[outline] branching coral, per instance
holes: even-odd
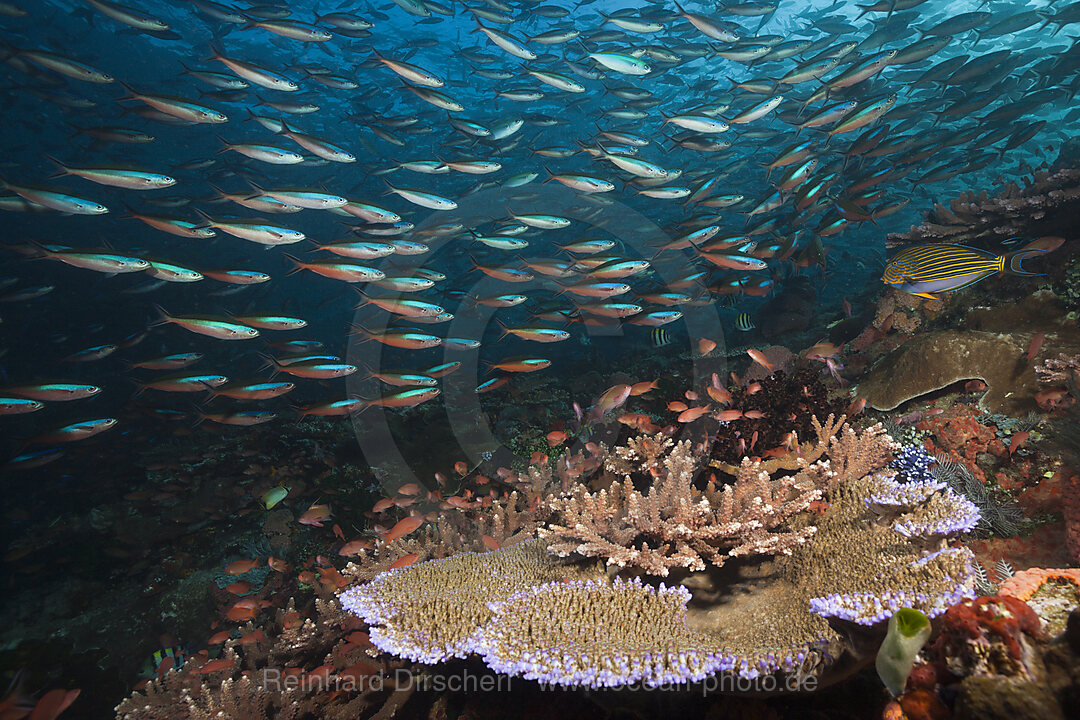
[[[1063,353],[1056,358],[1049,358],[1036,365],[1035,369],[1039,382],[1043,384],[1063,384],[1069,381],[1073,374],[1080,371],[1080,355],[1069,356]]]
[[[1076,209],[1080,201],[1080,168],[1063,168],[1035,170],[1024,188],[1015,182],[1008,184],[998,196],[990,197],[986,191],[968,192],[952,200],[948,206],[936,204],[923,223],[912,227],[908,234],[888,236],[888,243],[942,241],[970,244],[974,241],[997,244],[1003,239],[1016,236],[1034,237],[1050,233],[1060,234],[1062,226],[1068,226],[1076,216]]]
[[[394,570],[342,593],[341,602],[371,625],[372,642],[387,652],[431,663],[475,652],[497,671],[570,686],[603,686],[691,681],[725,671],[750,679],[773,672],[825,677],[852,648],[852,635],[836,630],[826,618],[873,626],[906,605],[935,616],[955,601],[973,595],[973,558],[966,549],[948,547],[948,538],[971,527],[978,518],[973,506],[936,482],[899,482],[885,464],[894,445],[879,426],[859,433],[848,428],[820,442],[819,459],[798,458],[795,474],[775,478],[758,463],[744,463],[734,485],[697,491],[691,481],[706,459],[692,456],[687,445],[670,445],[661,439],[641,439],[609,456],[608,468],[624,471],[624,479],[605,494],[573,491],[551,499],[556,515],[542,528],[547,538],[481,554],[467,553]],[[639,537],[653,538],[648,560],[675,585],[645,583],[640,561],[613,579],[593,557],[611,559],[628,549],[615,543]],[[580,554],[579,526],[590,528],[602,542]],[[822,514],[794,509],[818,494],[828,499]],[[652,491],[638,492],[626,476],[656,477]],[[548,552],[548,545],[568,531],[564,560]],[[726,528],[728,516],[755,526],[749,535]],[[737,555],[732,551],[744,544],[766,554]],[[799,538],[781,551],[783,532]],[[738,517],[739,507],[756,518]]]
[[[305,617],[291,606],[279,610],[272,627],[247,633],[244,637],[226,640],[221,656],[214,660],[191,659],[178,671],[174,670],[149,683],[143,691],[134,693],[117,707],[117,717],[123,720],[161,720],[229,718],[322,719],[328,720],[354,718],[380,704],[393,702],[387,695],[390,685],[384,682],[380,671],[399,668],[402,664],[376,666],[368,654],[370,647],[365,634],[356,631],[361,624],[355,616],[343,612],[337,601],[316,600],[314,617]],[[323,692],[332,687],[339,692]]]
[[[726,558],[743,555],[789,553],[792,547],[806,541],[814,532],[813,526],[792,530],[781,529],[820,496],[825,473],[821,467],[775,480],[756,463],[748,462],[741,467],[735,483],[705,494],[692,487],[699,462],[692,456],[690,441],[680,442],[662,461],[656,453],[647,454],[640,467],[657,477],[646,495],[635,490],[626,460],[642,456],[636,449],[645,444],[669,449],[673,440],[642,437],[626,448],[619,448],[606,466],[610,472],[622,472],[624,480],[594,494],[579,486],[568,496],[554,498],[549,502],[559,520],[540,530],[540,537],[549,541],[549,551],[559,556],[602,557],[610,565],[637,567],[649,574],[667,576],[671,567],[683,567],[693,571],[705,570],[706,562],[722,567]]]

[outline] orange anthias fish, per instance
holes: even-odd
[[[682,412],[677,419],[679,423],[689,423],[698,419],[710,410],[710,406],[700,407],[690,408]]]
[[[420,516],[411,516],[401,520],[393,526],[389,532],[382,536],[383,542],[389,544],[409,534],[419,528],[424,522],[424,518]]]
[[[766,355],[762,351],[755,349],[748,349],[747,353],[753,361],[761,365],[770,372],[774,372],[774,366],[769,361]]]
[[[1045,340],[1045,333],[1040,332],[1034,335],[1031,339],[1028,348],[1026,358],[1029,363],[1035,358],[1042,347]]]
[[[730,393],[725,389],[716,387],[711,385],[706,388],[706,391],[710,398],[719,403],[724,404],[730,404],[732,397]]]
[[[640,413],[623,413],[617,419],[620,423],[636,429],[640,432],[647,434],[655,434],[659,429],[651,420],[650,416]]]
[[[253,570],[261,566],[260,559],[245,559],[233,561],[226,566],[225,570],[227,574],[234,575],[244,574]]]
[[[393,562],[389,567],[391,570],[408,566],[418,561],[419,555],[415,553],[402,556]]]
[[[288,571],[290,566],[286,561],[270,556],[268,559],[267,563],[270,568],[276,572],[284,573]]]
[[[354,540],[344,544],[338,551],[339,556],[348,557],[359,555],[361,551],[373,549],[374,546],[372,542],[367,540]]]
[[[658,386],[659,380],[654,380],[654,381],[634,383],[631,387],[630,392],[630,396],[633,397],[639,396],[647,393],[657,388]]]
[[[633,386],[627,385],[614,385],[602,394],[589,414],[599,418],[616,409],[625,403],[631,392]]]
[[[566,431],[556,430],[550,432],[545,436],[549,447],[555,447],[565,442],[568,437]]]
[[[313,504],[309,509],[302,514],[298,520],[298,523],[318,527],[322,527],[324,521],[329,519],[332,515],[330,504]]]
[[[822,342],[816,344],[808,349],[805,354],[806,358],[812,360],[823,360],[835,357],[840,353],[841,348],[832,343],[826,342]]]

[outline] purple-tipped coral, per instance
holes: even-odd
[[[749,679],[778,672],[829,681],[828,671],[851,649],[849,636],[830,626],[829,617],[873,626],[901,607],[914,607],[932,616],[973,592],[972,555],[965,549],[943,547],[943,538],[971,527],[973,507],[936,481],[898,482],[887,465],[895,446],[879,426],[859,433],[832,424],[834,436],[822,439],[812,464],[800,455],[789,460],[797,471],[773,478],[760,464],[745,464],[733,487],[696,490],[696,474],[708,460],[692,456],[689,444],[667,445],[656,437],[616,450],[607,470],[627,477],[647,468],[659,493],[652,501],[624,481],[618,498],[578,491],[549,500],[555,512],[541,538],[482,554],[465,553],[392,571],[342,594],[342,603],[372,625],[370,637],[377,646],[396,655],[428,663],[475,653],[496,671],[562,685],[591,687],[693,682],[721,672]],[[828,501],[823,514],[784,504],[820,495]],[[716,527],[742,521],[750,534],[735,543]],[[618,563],[639,545],[650,552],[645,562]],[[650,569],[669,572],[666,584],[644,582]],[[770,538],[802,538],[770,553]],[[575,552],[586,530],[601,540]],[[759,550],[751,554],[736,553],[733,548],[751,542]],[[698,562],[671,562],[682,553]],[[549,544],[562,542],[557,558]]]
[[[505,600],[488,604],[495,614],[494,621],[476,633],[473,648],[493,670],[564,686],[612,687],[639,682],[649,685],[700,680],[718,671],[733,669],[735,660],[716,648],[708,636],[691,631],[685,626],[686,604],[692,595],[684,587],[647,586],[637,579],[626,581],[616,578],[614,582],[595,580],[550,583],[513,594]],[[552,622],[550,612],[555,607],[574,619]],[[596,648],[607,646],[607,652],[598,653]]]
[[[584,567],[568,566],[549,555],[541,543],[527,542],[492,553],[464,553],[382,573],[371,582],[348,589],[340,595],[341,606],[357,615],[370,625],[370,639],[375,646],[394,655],[429,664],[467,656],[472,650],[472,634],[493,617],[486,603],[510,596],[515,591],[552,581],[600,575]]]

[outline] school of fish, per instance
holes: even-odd
[[[163,399],[191,392],[198,421],[246,427],[289,417],[346,415],[373,405],[405,409],[432,400],[462,363],[431,353],[484,353],[489,373],[464,381],[479,393],[498,389],[518,375],[558,367],[560,354],[545,349],[605,325],[639,326],[642,346],[668,344],[667,333],[649,334],[725,297],[764,297],[783,276],[825,268],[830,249],[884,247],[881,219],[929,207],[930,190],[978,185],[1057,144],[1079,117],[1080,55],[1074,48],[1080,1],[927,3],[923,0],[877,0],[869,4],[772,2],[708,3],[656,0],[617,10],[601,2],[395,0],[391,3],[220,3],[207,0],[144,3],[3,1],[0,5],[8,117],[33,141],[10,149],[0,168],[0,209],[8,219],[0,293],[7,350],[47,323],[51,345],[33,350],[34,367],[6,367],[0,414],[48,418],[4,429],[24,439],[7,469],[38,467],[61,457],[65,445],[123,426],[130,391],[111,379],[124,374],[139,383],[132,404],[152,395],[158,416],[187,416],[190,402]],[[629,206],[662,230],[649,247],[630,246],[588,220]],[[392,370],[343,358],[347,333],[382,344],[403,367]],[[490,336],[456,337],[444,328],[465,313],[494,317]],[[483,218],[463,212],[472,197],[491,189],[512,200]],[[371,378],[372,392],[350,398],[338,382],[360,372]],[[77,408],[111,392],[117,411],[107,416]],[[279,399],[303,386],[323,399],[290,408]],[[573,205],[551,207],[548,182],[570,190]],[[750,316],[733,309],[728,327],[752,331]],[[69,328],[63,319],[90,312],[98,321]],[[478,277],[496,292],[473,293]],[[364,319],[347,328],[355,304]],[[999,269],[979,256],[979,272]],[[717,344],[701,337],[702,355]]]

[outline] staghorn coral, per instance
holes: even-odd
[[[366,582],[400,562],[413,558],[412,562],[443,558],[459,553],[513,545],[533,537],[539,524],[548,518],[551,509],[542,500],[558,487],[566,487],[585,470],[596,469],[607,450],[601,445],[590,458],[580,453],[568,457],[556,466],[550,463],[529,467],[526,472],[518,474],[506,470],[504,483],[513,490],[474,501],[455,496],[448,499],[463,501],[451,504],[445,500],[426,509],[438,508],[434,519],[412,534],[388,544],[379,539],[371,549],[360,549],[345,572],[356,580]]]
[[[801,444],[798,431],[791,431],[790,438],[791,451],[783,455],[762,462],[761,467],[766,472],[772,473],[778,470],[796,470],[821,458],[828,449],[836,433],[844,424],[846,416],[842,415],[836,420],[831,413],[823,427],[815,415],[811,418],[809,424],[816,436],[816,440]],[[716,460],[711,460],[708,465],[733,476],[738,474],[740,465],[732,465]],[[892,448],[886,448],[886,453]]]
[[[755,463],[747,463],[743,484],[779,483],[779,487],[814,487],[828,499],[822,515],[802,511],[785,524],[792,531],[806,533],[807,541],[792,545],[788,554],[727,557],[720,568],[711,562],[701,571],[669,566],[669,585],[648,583],[645,576],[610,578],[597,560],[572,552],[565,560],[548,553],[548,540],[531,541],[481,554],[469,553],[393,570],[342,593],[341,603],[371,625],[371,642],[387,652],[431,663],[475,653],[497,671],[563,685],[592,687],[693,681],[721,671],[749,679],[776,672],[832,680],[844,671],[845,660],[865,653],[855,635],[832,626],[835,621],[875,627],[901,606],[913,606],[934,617],[955,601],[973,595],[973,558],[966,549],[948,547],[948,539],[977,522],[977,510],[940,484],[896,481],[894,471],[883,468],[894,445],[879,427],[858,433],[849,428],[824,442],[829,458],[803,464],[792,480],[773,479]],[[676,488],[665,481],[691,477],[705,462],[675,445],[666,457],[653,456],[659,497],[682,498],[680,512],[717,507],[726,493],[734,504],[739,490]],[[613,463],[650,460],[637,448],[616,449]],[[649,497],[626,486],[625,499],[636,497],[639,510]],[[544,530],[566,519],[556,515]],[[592,518],[593,527],[602,527],[602,518]]]

